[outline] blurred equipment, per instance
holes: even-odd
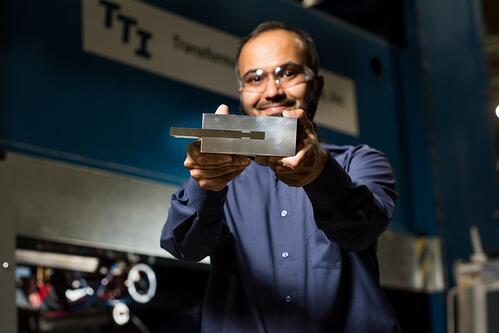
[[[112,313],[113,319],[116,324],[121,326],[129,322],[130,318],[130,314],[129,309],[127,305],[123,303],[117,303],[113,308]]]
[[[19,313],[19,332],[110,332],[132,332],[147,333],[151,332],[142,321],[136,311],[138,303],[142,305],[151,302],[156,294],[157,286],[156,274],[150,265],[138,262],[142,259],[136,255],[121,255],[108,251],[86,249],[85,252],[93,252],[94,256],[58,253],[58,249],[51,251],[37,251],[29,249],[16,249],[17,266],[16,271],[16,296]],[[67,250],[67,245],[61,244],[62,248]]]
[[[473,253],[470,257],[470,262],[458,262],[455,266],[455,275],[457,286],[450,290],[448,296],[448,333],[492,333],[499,332],[499,318],[497,315],[497,309],[499,309],[499,260],[494,260],[488,259],[482,249],[480,237],[476,226],[472,226],[470,230]],[[457,304],[457,313],[455,310]]]
[[[156,292],[156,288],[157,284],[155,274],[151,267],[145,264],[141,263],[135,265],[129,270],[127,282],[128,290],[129,295],[137,302],[142,303],[146,303],[150,301],[154,296]]]

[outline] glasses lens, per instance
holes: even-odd
[[[264,92],[266,89],[271,76],[275,80],[275,84],[278,85],[284,89],[286,89],[305,82],[314,77],[314,72],[307,67],[296,64],[286,64],[281,66],[276,67],[272,75],[260,69],[255,70],[248,73],[242,78],[242,85],[243,91],[252,92]]]
[[[257,92],[261,92],[265,90],[268,83],[268,74],[261,69],[257,69],[246,74],[242,79],[243,83],[243,90],[248,91]]]
[[[305,74],[304,67],[294,64],[288,64],[281,67],[277,67],[275,70],[275,76],[277,80],[279,80],[281,86],[285,89],[302,83],[307,81],[307,78]]]

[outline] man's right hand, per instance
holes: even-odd
[[[202,189],[214,191],[220,191],[232,180],[240,174],[251,162],[249,158],[244,156],[223,154],[200,153],[200,141],[196,141],[187,147],[187,156],[184,162],[184,166],[189,170],[192,178],[196,180]],[[218,107],[215,114],[229,114],[229,110],[227,106],[223,104]]]

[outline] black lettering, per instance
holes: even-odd
[[[217,52],[213,50],[208,46],[202,47],[198,45],[194,44],[182,39],[180,35],[174,34],[172,35],[173,43],[173,47],[178,50],[187,54],[196,56],[200,58],[205,59],[212,63],[223,65],[223,66],[234,67],[235,61],[231,58],[227,56]]]
[[[137,21],[134,19],[128,16],[122,15],[118,15],[118,19],[123,23],[122,43],[127,43],[129,42],[130,34],[130,30],[131,26],[136,25]]]
[[[173,35],[174,47],[175,48],[180,48],[182,43],[179,35],[175,34]]]
[[[138,55],[148,59],[151,58],[151,54],[147,51],[148,42],[152,37],[153,35],[149,32],[139,29],[137,31],[137,35],[139,36],[140,40],[140,47],[134,52]]]
[[[104,24],[107,29],[108,27],[108,29],[112,27],[113,17],[113,12],[119,10],[120,6],[117,4],[104,0],[100,0],[100,4],[104,6],[106,11],[105,16]]]

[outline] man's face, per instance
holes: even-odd
[[[247,42],[242,49],[239,58],[239,75],[242,79],[247,73],[260,69],[267,73],[272,73],[276,67],[291,63],[299,65],[306,66],[306,46],[303,42],[295,33],[284,30],[271,30],[260,34]],[[313,94],[311,87],[311,82],[304,82],[284,89],[275,83],[275,80],[270,79],[265,89],[261,92],[248,91],[244,88],[240,93],[240,97],[242,106],[246,114],[253,116],[282,116],[283,110],[291,110],[302,108],[309,114],[309,102]]]

